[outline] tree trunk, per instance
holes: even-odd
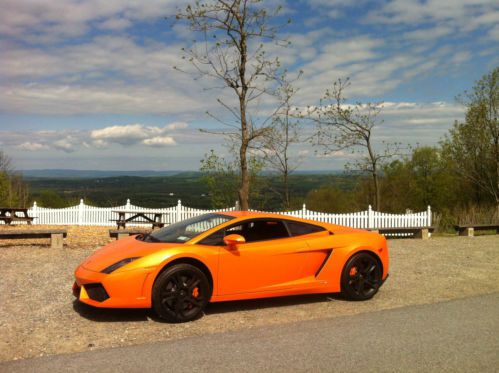
[[[374,208],[376,211],[380,211],[381,209],[380,202],[381,196],[380,198],[380,193],[379,182],[377,172],[375,169],[372,174],[373,178],[374,192]]]
[[[247,211],[249,208],[250,178],[249,175],[247,159],[247,152],[249,144],[249,136],[247,123],[246,114],[245,98],[241,97],[240,100],[241,124],[241,132],[240,161],[240,166],[241,182],[240,187],[238,193],[240,208],[243,211]]]
[[[284,193],[284,201],[285,207],[284,205],[285,210],[289,210],[290,206],[290,201],[289,184],[288,171],[286,170],[283,175]]]
[[[373,149],[372,149],[370,137],[370,131],[365,138],[367,150],[368,150],[372,173],[374,190],[374,209],[380,212],[381,206],[381,201],[379,183],[377,169],[377,159]]]
[[[249,196],[250,184],[248,168],[247,161],[247,145],[243,142],[240,149],[240,164],[241,180],[241,184],[238,193],[240,208],[243,211],[247,211],[249,208]]]

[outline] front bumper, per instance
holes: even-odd
[[[79,265],[75,272],[75,282],[73,285],[73,293],[77,299],[86,304],[97,307],[108,308],[151,308],[151,289],[149,285],[152,279],[150,277],[155,269],[136,269],[128,271],[106,274],[89,270]]]

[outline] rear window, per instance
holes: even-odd
[[[286,221],[286,224],[291,235],[292,236],[297,236],[309,234],[318,232],[325,231],[325,228],[311,224],[304,223],[291,221]]]

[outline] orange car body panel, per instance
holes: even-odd
[[[79,295],[80,301],[93,306],[111,308],[151,308],[152,289],[156,278],[163,269],[174,261],[188,258],[202,263],[209,270],[213,285],[211,302],[282,296],[315,293],[333,293],[341,291],[340,280],[343,267],[350,257],[359,251],[370,251],[378,257],[383,267],[383,281],[388,275],[389,263],[388,250],[385,238],[378,234],[362,230],[275,214],[236,211],[221,213],[236,218],[203,233],[182,244],[140,242],[133,236],[116,241],[98,250],[82,263],[75,271],[76,284],[82,289]],[[218,230],[247,220],[247,219],[267,218],[307,223],[322,227],[324,231],[299,236],[240,244],[232,247],[226,246],[212,246],[197,244],[204,238]],[[83,285],[101,283],[110,297],[100,302],[90,299]],[[101,273],[103,269],[123,259],[132,257],[140,257],[109,274]]]

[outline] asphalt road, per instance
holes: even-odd
[[[146,372],[150,371],[189,372],[197,371],[202,372],[306,371],[351,372],[355,371],[420,372],[499,372],[499,293],[434,304],[408,307],[344,317],[325,319],[195,337],[172,341],[121,348],[109,349],[8,362],[0,364],[0,372]]]

